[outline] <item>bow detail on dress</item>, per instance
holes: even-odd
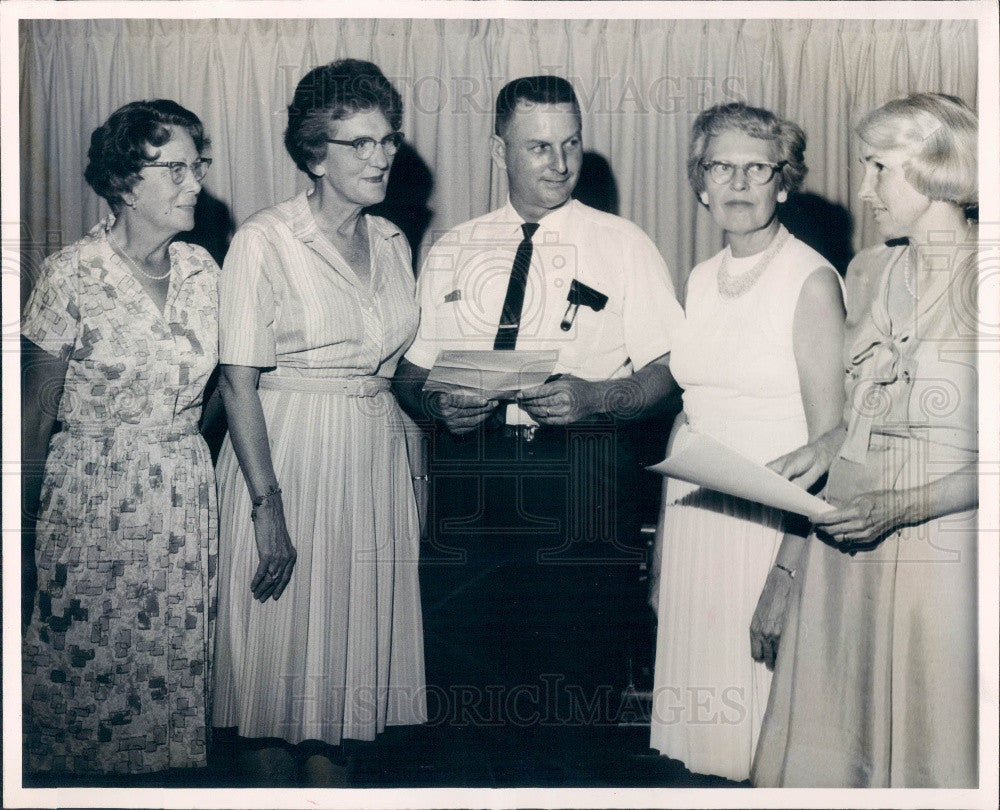
[[[864,349],[855,353],[851,359],[850,372],[870,361],[871,365],[867,377],[868,381],[879,384],[889,384],[895,382],[899,375],[899,365],[903,354],[898,344],[908,341],[908,335],[893,336],[888,334],[871,341]]]
[[[851,395],[851,412],[846,439],[839,453],[841,457],[861,464],[865,463],[875,416],[887,413],[891,405],[891,396],[885,387],[899,380],[902,352],[899,344],[908,341],[908,335],[890,335],[882,334],[852,356],[848,372],[855,378],[864,367],[864,379],[855,388]]]

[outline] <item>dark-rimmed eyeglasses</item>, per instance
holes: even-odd
[[[753,185],[765,185],[770,182],[774,175],[787,165],[788,161],[781,161],[777,163],[759,162],[754,162],[738,165],[724,161],[702,161],[700,165],[714,183],[722,185],[730,183],[738,170],[743,173],[749,183]]]
[[[150,162],[142,163],[143,167],[161,167],[169,169],[171,178],[175,184],[180,185],[184,180],[188,169],[196,181],[200,182],[205,176],[212,162],[211,158],[201,158],[190,164],[182,161],[158,162]]]
[[[391,133],[378,141],[370,137],[361,137],[351,140],[326,139],[327,143],[354,147],[355,155],[359,160],[369,160],[374,153],[376,145],[380,145],[387,157],[392,157],[397,153],[404,140],[405,135],[401,132],[397,131]]]

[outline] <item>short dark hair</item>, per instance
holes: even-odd
[[[210,141],[205,135],[203,125],[197,115],[171,100],[155,99],[128,103],[114,111],[104,124],[93,130],[84,177],[96,193],[107,201],[113,212],[118,213],[125,204],[124,196],[132,190],[140,178],[140,172],[144,163],[156,159],[156,151],[170,140],[171,133],[167,126],[177,126],[186,130],[191,137],[199,154],[209,147]]]
[[[754,138],[773,142],[776,147],[777,161],[786,163],[778,174],[781,188],[790,194],[798,190],[807,172],[804,157],[806,142],[805,132],[796,124],[781,118],[771,111],[737,102],[725,104],[718,104],[699,113],[693,125],[692,137],[687,164],[689,182],[699,198],[705,187],[704,173],[700,165],[708,150],[710,139],[726,131],[735,130]]]
[[[495,110],[495,134],[502,138],[519,103],[538,104],[551,104],[568,103],[572,105],[577,118],[582,123],[581,111],[574,91],[570,83],[562,77],[551,75],[520,77],[508,83],[498,93]]]
[[[328,124],[334,120],[342,120],[362,111],[377,110],[382,111],[393,130],[401,129],[403,106],[401,96],[377,66],[370,62],[353,59],[343,59],[311,69],[299,82],[288,110],[288,124],[284,137],[286,149],[299,169],[314,178],[310,166],[322,161],[327,155]]]

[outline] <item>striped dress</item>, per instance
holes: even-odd
[[[371,255],[371,283],[363,284],[316,225],[304,193],[252,216],[237,232],[226,259],[220,284],[220,362],[262,368],[259,392],[289,533],[298,554],[291,581],[279,600],[254,601],[249,586],[258,563],[248,490],[229,439],[223,444],[217,470],[220,492],[220,587],[213,725],[234,728],[244,737],[278,737],[293,743],[316,739],[336,746],[344,737],[370,740],[385,727],[426,721],[422,627],[418,577],[419,527],[406,451],[403,417],[388,386],[400,358],[412,339],[418,319],[408,244],[400,231],[383,219],[367,216]]]

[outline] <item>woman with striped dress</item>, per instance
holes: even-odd
[[[422,630],[417,571],[419,532],[414,486],[408,462],[404,419],[388,387],[397,363],[415,334],[417,315],[409,248],[403,234],[389,222],[363,212],[384,198],[391,164],[401,141],[401,98],[375,64],[344,59],[315,69],[300,81],[290,108],[285,144],[296,165],[313,179],[312,190],[253,215],[237,232],[226,260],[220,285],[220,384],[231,429],[219,459],[220,513],[220,603],[214,725],[238,729],[244,764],[259,780],[290,780],[291,754],[298,757],[308,784],[342,784],[344,775],[340,744],[344,738],[371,740],[388,725],[416,724],[426,720]]]

